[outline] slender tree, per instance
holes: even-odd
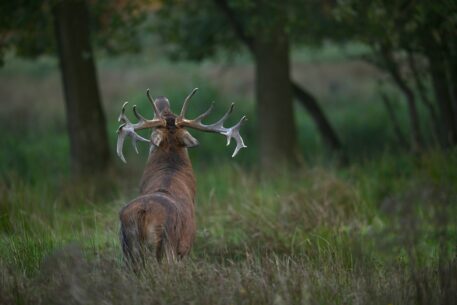
[[[296,125],[294,121],[292,90],[290,79],[290,74],[289,41],[286,33],[284,33],[283,27],[279,26],[278,33],[272,33],[268,38],[260,37],[254,41],[254,47],[257,109],[258,123],[258,131],[260,143],[261,155],[261,162],[263,167],[270,168],[285,161],[295,162],[297,154],[297,140]]]
[[[417,108],[416,97],[411,87],[404,78],[399,70],[399,66],[396,62],[394,58],[391,50],[389,46],[383,45],[380,49],[380,57],[382,58],[385,69],[389,72],[393,79],[393,80],[403,93],[406,99],[408,106],[410,120],[411,124],[412,146],[413,150],[417,152],[422,148],[423,144],[423,138],[420,126],[420,121]]]
[[[110,158],[104,113],[102,107],[98,86],[96,71],[90,39],[89,22],[89,16],[87,6],[84,0],[68,0],[57,3],[53,10],[55,22],[55,30],[66,105],[67,123],[70,142],[70,154],[74,172],[85,174],[92,172],[103,171],[108,165]]]
[[[340,3],[335,14],[340,22],[340,27],[350,34],[353,40],[361,41],[371,46],[373,50],[371,61],[377,63],[380,68],[388,72],[396,85],[404,94],[408,105],[413,143],[417,146],[425,142],[421,127],[421,118],[415,101],[416,95],[420,97],[429,113],[435,131],[443,147],[449,147],[457,145],[457,76],[455,67],[457,66],[457,41],[456,37],[457,19],[457,3],[452,0],[422,1],[398,1],[382,0],[378,1],[348,0]],[[426,88],[430,88],[434,99],[429,99],[426,93]],[[419,69],[416,63],[417,59],[423,63]],[[417,94],[413,91],[414,85],[417,89]]]

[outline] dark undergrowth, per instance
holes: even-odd
[[[457,289],[456,224],[457,155],[453,153],[431,152],[418,157],[386,155],[378,160],[356,164],[344,169],[316,167],[281,174],[268,180],[229,164],[210,169],[196,169],[198,178],[198,199],[197,203],[198,233],[191,256],[175,265],[150,263],[141,275],[134,275],[123,266],[118,238],[118,211],[125,202],[135,194],[135,174],[113,173],[108,177],[85,181],[67,180],[29,184],[18,178],[4,179],[1,186],[0,256],[1,280],[0,303],[7,304],[301,304],[454,304]]]

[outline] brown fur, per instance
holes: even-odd
[[[196,229],[194,212],[195,208],[195,179],[191,163],[183,139],[187,131],[170,123],[167,127],[159,128],[154,132],[159,132],[162,139],[161,143],[150,155],[140,183],[140,196],[134,199],[120,211],[121,231],[121,241],[125,259],[134,267],[143,264],[147,254],[153,252],[159,261],[165,256],[168,262],[183,257],[189,253],[194,239]],[[161,112],[171,123],[176,116],[169,111],[169,107],[162,105],[159,98],[158,102]]]

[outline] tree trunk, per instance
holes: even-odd
[[[443,60],[437,56],[429,53],[428,57],[430,64],[430,70],[435,96],[439,107],[442,120],[444,127],[444,140],[447,146],[452,146],[457,144],[457,128],[456,111],[453,106],[450,92],[449,83],[445,73],[445,68],[443,64]]]
[[[407,49],[407,56],[409,67],[410,68],[417,91],[418,92],[422,102],[425,106],[427,108],[434,131],[433,133],[433,137],[435,141],[439,141],[440,131],[440,124],[438,116],[435,107],[430,99],[429,99],[425,85],[422,79],[422,75],[417,66],[415,55],[410,49]]]
[[[289,47],[287,36],[279,30],[280,33],[269,35],[269,37],[256,39],[254,46],[254,51],[256,70],[256,91],[259,140],[261,155],[261,163],[263,168],[269,168],[286,163],[294,163],[297,159],[297,136],[293,108],[292,89],[290,79]]]
[[[108,165],[110,158],[104,115],[97,83],[96,71],[90,42],[89,17],[87,6],[84,0],[71,0],[69,1],[59,1],[54,8],[55,30],[58,47],[58,51],[66,105],[67,127],[70,140],[70,150],[72,171],[76,174],[86,174],[103,171]]]
[[[447,147],[453,146],[457,144],[457,105],[453,105],[450,81],[448,77],[448,72],[445,58],[451,55],[446,52],[446,45],[443,45],[442,39],[437,40],[433,35],[427,35],[423,43],[425,51],[425,54],[429,62],[429,67],[435,98],[439,108],[443,129],[443,141]]]
[[[324,113],[320,107],[316,99],[308,92],[290,79],[290,76],[288,76],[292,89],[292,93],[300,103],[307,111],[316,125],[319,132],[324,142],[330,147],[332,151],[337,152],[343,163],[347,163],[347,157],[344,152],[340,141],[335,131]],[[226,0],[214,0],[215,3],[227,18],[231,25],[235,33],[240,40],[249,50],[253,56],[257,59],[255,44],[255,37],[247,34],[242,24],[238,19],[236,14],[229,6]],[[289,71],[289,58],[287,61],[288,66],[287,68]]]
[[[454,116],[454,122],[456,130],[457,128],[457,70],[457,44],[454,35],[447,33],[443,33],[442,43],[441,48],[442,55],[441,60],[443,64],[444,71],[443,72],[446,76],[448,88],[448,94],[450,99],[453,106]]]
[[[420,122],[414,93],[405,80],[401,74],[398,64],[393,57],[392,52],[390,48],[386,46],[382,46],[380,52],[381,50],[381,55],[385,63],[387,71],[388,71],[397,85],[405,96],[407,101],[410,120],[412,137],[413,150],[417,152],[417,151],[421,149],[423,145],[423,139],[420,127]]]
[[[394,130],[398,143],[403,149],[407,150],[409,147],[408,142],[401,129],[400,126],[399,122],[396,115],[394,107],[391,102],[389,98],[385,93],[381,93],[381,97],[384,105],[391,121],[392,126]]]

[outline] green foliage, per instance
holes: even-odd
[[[33,58],[41,54],[51,52],[55,49],[56,45],[53,38],[51,14],[51,4],[55,1],[46,1],[22,0],[20,1],[2,1],[0,8],[1,13],[0,34],[3,38],[2,45],[0,45],[0,57],[3,61],[6,52],[14,46],[16,53],[20,56]]]
[[[18,57],[35,58],[44,54],[56,54],[56,48],[53,9],[61,0],[21,0],[19,1],[3,1],[0,5],[1,18],[0,25],[0,34],[2,41],[0,48],[0,60],[4,60],[7,53],[13,51]],[[138,30],[145,18],[146,12],[140,9],[141,1],[116,2],[103,0],[88,2],[91,15],[91,26],[97,46],[109,53],[130,52],[139,50],[141,43]]]
[[[201,60],[207,57],[213,56],[219,52],[223,48],[233,51],[239,47],[239,43],[225,17],[219,10],[213,0],[195,1],[182,1],[166,0],[153,18],[153,29],[166,44],[165,51],[173,59],[186,59]]]
[[[105,51],[108,55],[116,55],[133,52],[139,52],[147,39],[151,39],[150,35],[145,35],[143,28],[145,21],[148,17],[149,8],[145,5],[143,1],[138,0],[134,0],[114,2],[109,0],[98,0],[90,3],[89,9],[92,17],[91,24],[95,38],[95,47]]]
[[[279,2],[273,1],[250,1],[242,0],[220,1],[208,0],[195,2],[191,1],[184,1],[166,0],[152,19],[153,29],[166,44],[167,54],[174,59],[189,59],[201,61],[205,58],[223,54],[231,56],[240,50],[240,46],[243,42],[218,3],[225,2],[228,8],[233,14],[234,19],[239,23],[247,37],[260,37],[269,38],[275,35],[289,35],[292,43],[312,45],[321,45],[325,39],[331,38],[335,41],[341,42],[346,40],[345,29],[339,26],[333,15],[333,6],[327,2],[313,1],[306,2],[291,0]]]
[[[338,20],[342,21],[341,25],[347,27],[347,34],[352,33],[353,37],[360,39],[371,45],[376,45],[386,43],[393,45],[396,48],[403,48],[408,47],[415,50],[424,52],[424,39],[428,39],[433,35],[437,35],[437,40],[443,34],[446,36],[452,35],[453,30],[456,26],[457,6],[454,1],[445,0],[437,1],[412,2],[410,3],[386,0],[376,1],[368,1],[350,0],[340,2],[335,13]]]

